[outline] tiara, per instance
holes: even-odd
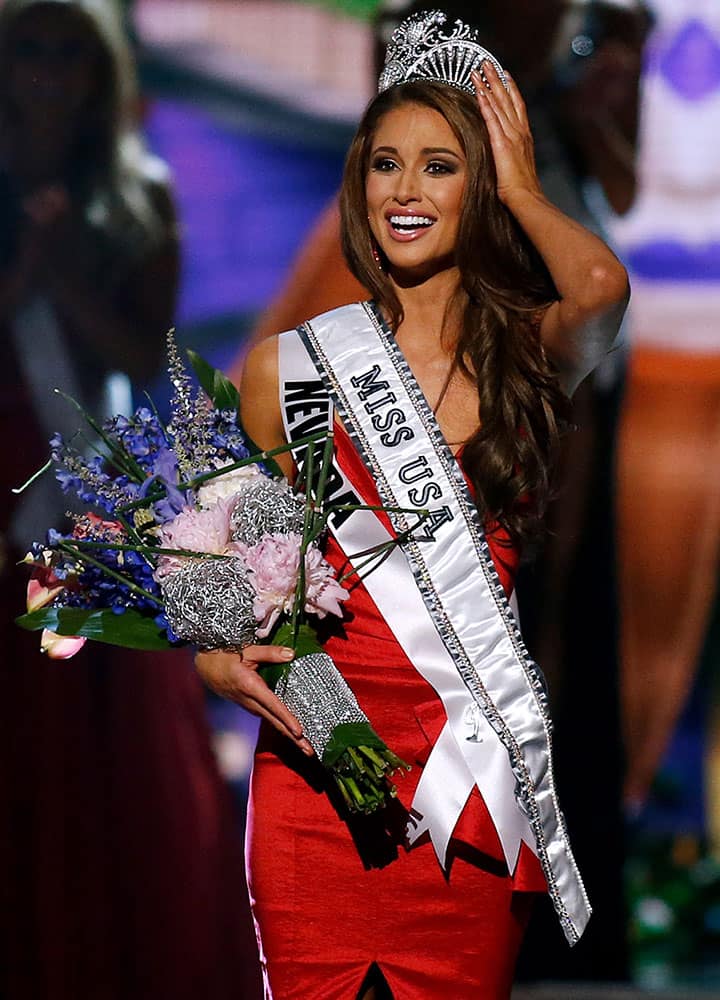
[[[382,92],[392,86],[412,81],[425,80],[440,82],[473,94],[475,90],[471,76],[473,70],[479,71],[485,84],[489,85],[480,65],[486,59],[493,64],[503,85],[507,88],[505,74],[498,60],[479,43],[477,30],[457,19],[451,31],[441,30],[448,20],[446,14],[436,9],[413,14],[400,23],[394,31],[388,44],[384,68],[379,78],[378,91]]]

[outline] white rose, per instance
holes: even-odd
[[[241,492],[247,483],[261,474],[257,464],[250,464],[216,477],[208,481],[198,489],[197,498],[198,505],[204,508],[208,508],[218,501],[223,500]]]

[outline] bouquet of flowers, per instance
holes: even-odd
[[[169,374],[173,385],[170,422],[165,426],[152,405],[138,408],[131,417],[115,416],[100,425],[80,409],[90,431],[91,457],[56,434],[51,441],[51,460],[21,490],[54,465],[62,491],[76,494],[90,510],[73,516],[69,532],[50,530],[45,543],[34,543],[25,560],[33,568],[28,588],[28,613],[16,620],[23,628],[42,631],[41,648],[54,658],[69,658],[89,639],[137,649],[156,650],[191,643],[203,648],[238,647],[264,640],[296,649],[293,663],[262,667],[262,675],[300,722],[320,761],[329,769],[349,810],[371,812],[397,793],[389,778],[404,764],[375,733],[341,674],[320,646],[311,620],[341,614],[348,593],[323,557],[320,543],[334,508],[323,499],[332,453],[332,433],[315,433],[292,446],[307,449],[295,489],[283,479],[273,457],[291,446],[260,453],[238,425],[238,394],[231,382],[192,352],[188,353],[201,387],[196,391],[171,334],[168,339]]]

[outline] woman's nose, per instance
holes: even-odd
[[[411,171],[406,170],[399,173],[397,187],[395,193],[395,197],[398,202],[402,204],[407,204],[408,202],[421,200],[421,188],[419,178]]]

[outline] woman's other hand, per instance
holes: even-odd
[[[489,86],[486,86],[479,71],[474,71],[472,76],[480,110],[487,127],[494,158],[497,178],[497,189],[500,200],[509,207],[514,194],[520,192],[542,193],[535,165],[534,146],[525,104],[515,83],[506,73],[508,88],[504,87],[493,64],[487,60],[481,65]]]
[[[270,722],[277,730],[290,739],[308,756],[313,756],[314,752],[309,742],[303,735],[300,723],[273,692],[259,674],[258,669],[264,663],[286,663],[294,657],[294,651],[286,647],[267,645],[248,645],[239,653],[221,649],[199,652],[195,658],[195,665],[203,681],[217,694],[240,705],[250,712]]]

